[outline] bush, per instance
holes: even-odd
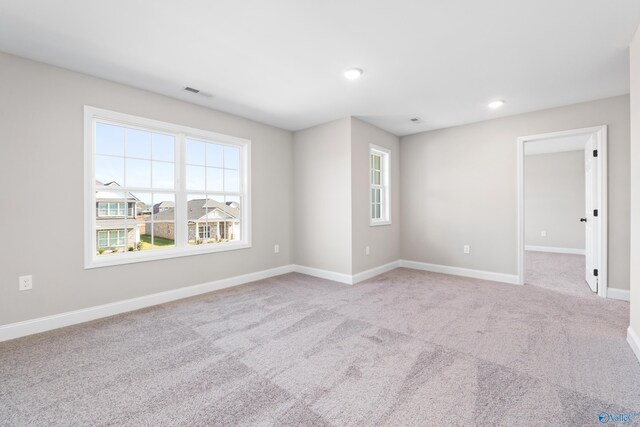
[[[118,248],[114,248],[110,251],[113,253],[117,253],[119,250]]]
[[[106,248],[101,248],[103,247],[99,248],[97,249],[99,250],[97,250],[100,255],[104,253],[105,249]]]
[[[128,249],[128,251],[134,251],[134,247],[133,246],[129,246]]]
[[[139,241],[138,243],[137,241],[136,248],[138,251],[142,250],[142,245],[143,245],[142,241]]]

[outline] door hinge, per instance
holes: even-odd
[[[596,217],[600,216],[599,215],[598,209],[595,209],[593,212],[593,216]]]
[[[598,277],[598,269],[594,269],[593,271],[593,275],[596,277]]]
[[[597,150],[593,150],[593,157],[598,157],[598,150],[596,149]]]

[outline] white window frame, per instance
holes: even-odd
[[[86,269],[203,254],[251,248],[251,140],[160,121],[88,106],[84,106],[84,148],[85,154],[84,193],[84,203],[85,265]],[[95,122],[102,122],[130,128],[168,134],[175,137],[175,153],[174,190],[131,189],[123,186],[117,190],[125,193],[133,191],[175,194],[175,219],[176,247],[157,250],[127,252],[98,256],[97,249],[96,219],[97,215],[96,193],[97,187],[95,181]],[[187,203],[188,195],[195,191],[186,189],[186,168],[183,163],[186,158],[186,139],[197,139],[223,145],[228,145],[240,148],[240,186],[241,212],[240,222],[242,240],[204,245],[188,245]]]
[[[390,183],[390,160],[391,152],[389,149],[372,144],[370,144],[368,157],[369,191],[369,200],[368,213],[370,221],[370,226],[391,225],[391,206]],[[371,163],[371,155],[381,156],[381,185],[374,185],[372,181],[372,173],[373,169]],[[381,188],[381,216],[379,219],[372,216],[372,209],[373,201],[371,195],[374,188]]]

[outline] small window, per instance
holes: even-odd
[[[389,175],[389,163],[390,151],[381,147],[370,145],[370,225],[383,225],[391,223],[390,212]]]
[[[85,162],[86,175],[85,264],[87,268],[136,262],[250,247],[249,188],[250,141],[239,138],[85,106],[86,151]]]

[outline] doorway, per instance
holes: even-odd
[[[560,146],[574,144],[573,150],[580,150],[584,160],[584,213],[574,219],[584,226],[584,261],[583,278],[593,292],[602,297],[607,297],[607,160],[607,126],[594,127],[520,137],[517,142],[518,146],[517,172],[518,182],[517,230],[518,242],[518,284],[525,284],[525,255],[534,253],[526,250],[525,227],[526,218],[525,201],[525,156],[534,152],[572,151]],[[542,252],[550,249],[542,245],[536,248]],[[542,238],[547,231],[542,230]],[[560,259],[560,264],[567,261]],[[564,250],[558,250],[559,254]]]

